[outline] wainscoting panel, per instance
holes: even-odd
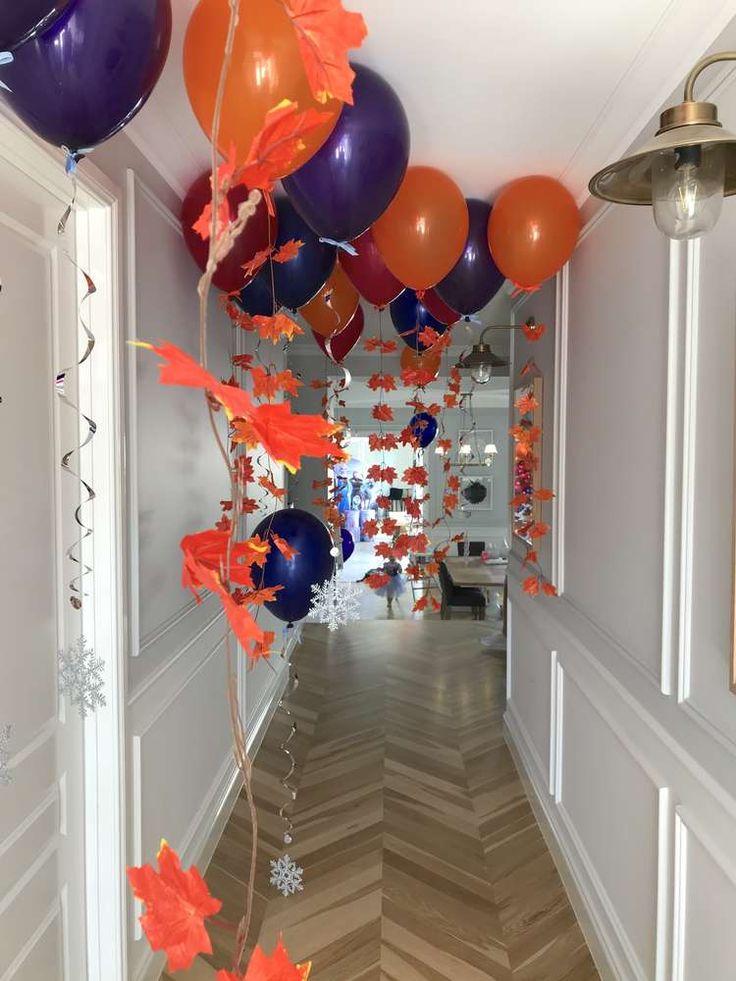
[[[668,245],[643,209],[611,208],[583,238],[570,263],[567,386],[565,493],[565,590],[568,600],[625,648],[658,685],[660,668],[663,525],[668,317]],[[636,574],[632,576],[631,563],[636,560]]]
[[[595,856],[595,871],[605,905],[618,920],[617,932],[625,937],[630,949],[630,959],[642,981],[654,977],[656,950],[656,926],[658,789],[591,703],[584,691],[573,681],[568,670],[565,674],[559,796],[561,817],[576,840],[585,865],[592,866],[591,856]]]
[[[510,699],[519,720],[523,720],[529,747],[543,780],[549,783],[550,735],[550,702],[551,652],[547,650],[529,618],[522,615],[514,619],[514,649],[519,653],[514,662]]]

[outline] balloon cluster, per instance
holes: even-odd
[[[28,0],[2,4],[0,15],[0,51],[13,53],[2,67],[2,98],[31,129],[47,142],[66,149],[74,157],[84,154],[122,129],[144,105],[160,77],[169,49],[172,26],[171,0]]]
[[[335,361],[343,359],[362,332],[359,297],[381,309],[390,304],[393,325],[409,348],[424,350],[418,334],[428,326],[441,333],[463,316],[470,316],[488,304],[507,277],[523,289],[532,289],[562,266],[574,248],[580,221],[575,203],[563,186],[549,177],[528,177],[508,185],[493,206],[478,199],[465,199],[458,185],[442,171],[428,166],[409,166],[411,128],[395,89],[373,69],[354,63],[353,103],[315,103],[298,50],[294,29],[278,0],[240,1],[246,8],[236,30],[231,67],[223,94],[220,150],[234,149],[236,161],[244,159],[266,111],[286,99],[325,113],[324,125],[310,131],[300,152],[280,174],[285,195],[276,199],[273,218],[250,223],[232,259],[233,271],[245,253],[255,254],[294,240],[302,244],[294,259],[262,270],[248,283],[219,271],[218,287],[231,291],[240,288],[239,304],[248,315],[272,313],[280,306],[301,311],[322,347],[326,338],[340,338],[326,348]],[[184,76],[192,107],[204,131],[211,136],[219,65],[227,22],[225,5],[218,0],[200,0],[189,23],[184,46]],[[207,190],[207,175],[202,175],[190,193],[202,206]],[[198,243],[190,244],[194,257],[202,266]],[[184,209],[183,223],[189,222],[191,211]]]

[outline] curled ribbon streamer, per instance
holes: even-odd
[[[328,244],[344,251],[351,256],[356,256],[359,254],[357,249],[350,243],[346,241],[340,241],[326,237],[320,237],[319,241],[324,244]]]
[[[78,553],[83,541],[93,535],[93,529],[82,520],[82,511],[84,507],[94,501],[96,497],[95,491],[70,464],[70,460],[92,441],[97,431],[96,422],[80,410],[82,409],[66,394],[67,380],[71,372],[79,369],[90,357],[95,347],[95,336],[85,321],[82,313],[83,305],[96,291],[96,286],[90,275],[79,265],[65,247],[63,253],[76,271],[84,277],[87,290],[78,305],[78,320],[85,334],[87,343],[85,351],[76,363],[61,370],[55,376],[55,390],[60,402],[77,413],[87,426],[87,434],[81,443],[64,453],[60,462],[61,469],[79,481],[86,496],[77,506],[74,511],[74,519],[81,531],[81,538],[66,549],[64,554],[69,561],[80,567],[80,572],[69,581],[70,603],[76,609],[81,609],[83,596],[89,595],[83,590],[83,578],[92,571],[92,567],[83,562]],[[57,233],[61,238],[65,233],[67,224],[76,200],[76,183],[74,180],[72,198],[57,226]]]
[[[286,757],[289,765],[288,771],[280,780],[281,785],[288,795],[279,810],[279,817],[284,823],[283,842],[286,846],[292,843],[294,827],[289,811],[296,798],[297,791],[290,781],[296,769],[296,763],[293,755],[289,747],[297,732],[297,724],[293,719],[289,704],[289,699],[297,689],[299,684],[299,679],[290,662],[288,664],[289,678],[285,692],[279,703],[279,707],[283,710],[289,721],[289,733],[279,747]]]

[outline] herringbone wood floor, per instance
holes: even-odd
[[[284,900],[269,884],[268,861],[283,852],[279,816],[284,758],[277,749],[285,731],[285,720],[277,716],[270,727],[256,761],[256,788],[261,826],[253,938],[270,950],[281,932],[294,960],[313,962],[311,978],[320,981],[592,981],[598,976],[501,734],[506,682],[504,656],[481,648],[478,641],[489,625],[475,623],[398,620],[359,623],[330,635],[323,627],[308,625],[294,659],[301,683],[291,702],[300,730],[292,745],[298,766],[294,779],[300,788],[294,808],[295,839],[288,852],[304,869],[304,892]],[[250,842],[247,806],[241,797],[206,875],[212,893],[224,900],[223,918],[237,919],[242,909]],[[213,965],[228,967],[233,937],[215,928]],[[190,978],[207,978],[207,966],[198,964]]]

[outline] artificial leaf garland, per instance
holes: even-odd
[[[516,400],[514,406],[519,415],[519,421],[508,431],[515,443],[515,459],[522,461],[530,474],[539,468],[539,459],[536,449],[542,438],[542,428],[533,425],[531,417],[540,404],[532,391],[526,391]],[[539,562],[536,544],[527,544],[527,550],[523,563],[523,567],[535,569],[522,582],[522,590],[532,598],[542,593],[549,596],[557,596],[556,586],[544,576]],[[547,502],[554,498],[554,492],[547,488],[534,489],[530,479],[510,502],[513,509],[527,505],[530,515],[534,501]],[[551,528],[547,522],[532,520],[518,530],[535,543],[548,534]],[[544,330],[544,325],[535,325],[531,318],[524,327],[541,328],[532,339],[538,340]],[[522,368],[521,375],[526,378],[536,366],[530,361]]]

